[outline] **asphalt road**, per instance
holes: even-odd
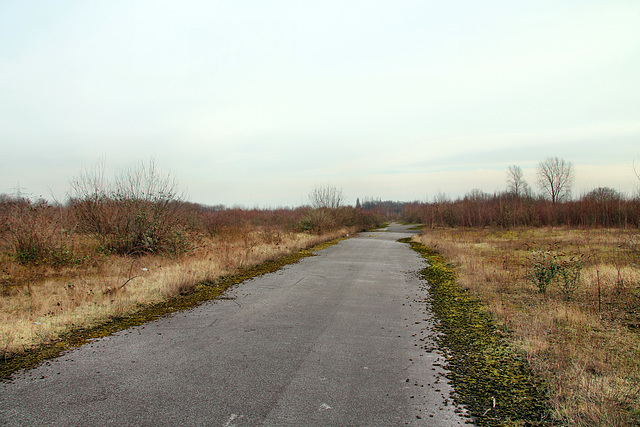
[[[35,369],[15,375],[11,383],[0,384],[0,425],[119,425],[288,426],[444,426],[465,424],[449,398],[450,388],[443,376],[442,357],[437,351],[427,351],[433,345],[430,315],[424,302],[426,284],[415,274],[425,263],[409,246],[395,241],[412,233],[399,225],[392,225],[388,230],[363,233],[280,270],[240,284],[220,300],[97,340]]]

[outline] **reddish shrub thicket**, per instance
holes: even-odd
[[[183,252],[196,245],[200,235],[229,239],[240,238],[248,233],[257,231],[276,238],[283,233],[299,232],[324,233],[347,227],[358,230],[372,228],[383,223],[383,217],[378,213],[350,207],[313,209],[308,207],[268,209],[252,209],[209,207],[173,199],[148,199],[132,197],[112,197],[103,195],[70,200],[66,205],[54,205],[42,200],[35,202],[22,198],[0,197],[0,240],[3,244],[0,250],[21,263],[48,264],[58,264],[75,258],[71,251],[79,241],[90,242],[93,249],[107,254],[136,255],[161,253],[170,255]],[[92,249],[82,248],[83,253]]]
[[[466,197],[455,200],[445,200],[429,203],[406,203],[400,216],[403,220],[423,223],[430,227],[481,227],[490,226],[505,227],[528,226],[562,226],[589,227],[640,227],[640,198],[628,199],[615,192],[599,189],[584,196],[577,200],[553,203],[547,199],[515,196],[509,193],[489,195],[485,194],[480,197]]]
[[[71,260],[69,246],[67,241],[68,231],[64,226],[66,219],[66,212],[61,206],[54,206],[42,200],[33,201],[23,198],[10,198],[6,196],[0,198],[0,240],[5,251],[9,251],[18,263],[25,264],[65,264]]]

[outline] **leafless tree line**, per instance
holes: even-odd
[[[575,170],[572,163],[563,159],[556,157],[549,157],[538,163],[537,174],[537,183],[542,196],[549,199],[554,203],[570,199],[572,187],[575,180]],[[532,189],[524,178],[524,174],[521,167],[514,165],[510,165],[507,169],[507,191],[512,194],[519,197],[528,197],[532,196]]]

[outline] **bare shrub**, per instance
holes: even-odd
[[[6,206],[6,216],[4,222],[6,232],[2,234],[7,242],[17,262],[23,264],[37,264],[62,265],[71,261],[73,257],[66,243],[66,236],[62,224],[61,210],[52,206],[44,200],[39,200],[34,202],[23,198],[14,200]]]
[[[344,195],[342,190],[330,185],[315,187],[309,195],[309,200],[311,208],[306,210],[305,214],[300,220],[298,224],[298,228],[303,231],[315,233],[321,233],[345,227],[354,228],[357,230],[363,230],[381,225],[386,217],[377,209],[364,209],[361,207],[373,204],[365,200],[364,204],[357,203],[357,207],[344,206]]]
[[[323,208],[334,209],[340,208],[343,204],[345,199],[342,190],[330,185],[326,185],[324,186],[318,186],[313,189],[309,195],[309,199],[310,205],[314,208],[319,209]]]
[[[119,254],[168,253],[179,253],[187,249],[188,245],[184,235],[187,222],[185,206],[182,202],[175,179],[168,173],[159,172],[151,159],[148,164],[141,163],[126,169],[111,183],[104,178],[104,163],[98,163],[95,168],[85,171],[71,183],[73,194],[70,204],[80,230],[96,236],[101,242],[105,252]]]
[[[309,209],[305,216],[304,216],[300,222],[300,229],[303,231],[319,234],[329,230],[337,228],[338,224],[334,211],[327,208],[318,208],[316,209]]]

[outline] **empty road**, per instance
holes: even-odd
[[[16,374],[12,382],[0,384],[0,425],[119,425],[284,426],[445,426],[465,424],[449,398],[450,389],[439,365],[443,360],[437,351],[427,351],[433,346],[430,314],[427,309],[425,284],[416,274],[426,262],[398,239],[410,235],[404,226],[392,225],[388,230],[363,233],[270,274],[242,283],[227,293],[225,298],[95,341],[32,370]]]

